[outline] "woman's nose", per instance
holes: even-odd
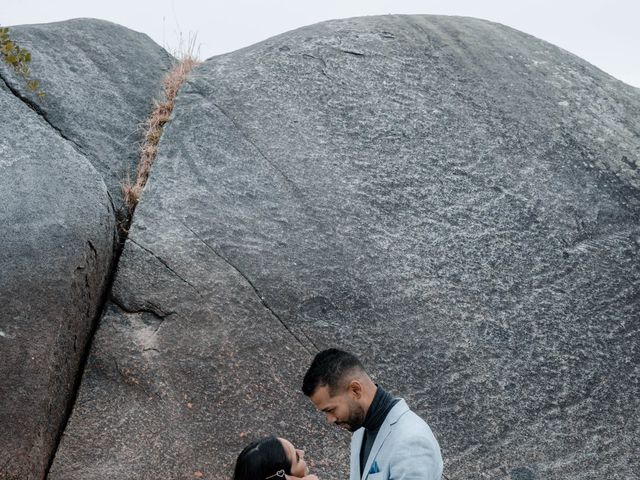
[[[297,450],[297,451],[301,460],[302,459],[304,458],[304,452],[305,454],[304,450],[300,449]]]

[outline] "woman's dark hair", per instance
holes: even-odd
[[[246,446],[238,456],[235,467],[233,480],[263,480],[276,474],[279,470],[283,470],[287,475],[291,475],[291,462],[287,457],[284,447],[277,437],[273,436],[269,436],[253,442]],[[272,480],[280,480],[277,476]]]

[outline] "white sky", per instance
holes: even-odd
[[[183,39],[196,35],[200,58],[205,58],[238,49],[292,29],[329,19],[378,14],[406,13],[460,15],[487,19],[510,26],[555,44],[579,56],[619,79],[640,88],[640,0],[347,0],[325,0],[318,2],[299,0],[199,0],[0,0],[0,24],[7,26],[29,23],[42,23],[80,17],[93,17],[112,21],[147,34],[160,44],[173,51],[179,46],[181,33]]]

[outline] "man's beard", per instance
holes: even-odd
[[[364,409],[360,405],[354,404],[350,410],[349,416],[346,421],[339,422],[335,422],[340,426],[347,429],[351,432],[354,432],[364,425],[365,415]]]

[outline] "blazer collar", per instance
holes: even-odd
[[[383,425],[388,421],[390,425],[395,424],[400,418],[403,414],[410,410],[405,400],[401,398],[393,407],[389,412],[387,416]]]

